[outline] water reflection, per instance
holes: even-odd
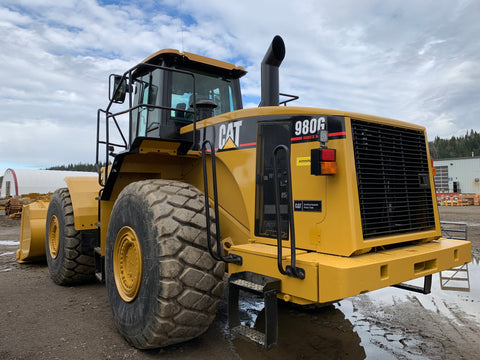
[[[368,358],[394,359],[399,358],[418,359],[449,358],[448,353],[454,358],[475,358],[478,354],[478,332],[480,328],[480,274],[479,257],[474,257],[469,265],[470,292],[441,290],[439,274],[433,274],[432,293],[428,295],[422,295],[394,288],[387,288],[341,301],[337,306],[354,325],[354,329],[359,335]],[[423,284],[423,280],[418,279],[410,283],[420,286]]]
[[[350,322],[341,311],[332,305],[321,308],[305,308],[279,302],[279,331],[278,346],[270,351],[266,351],[251,343],[241,338],[235,338],[232,342],[233,351],[242,359],[273,359],[277,360],[288,359],[365,359],[365,352],[360,343],[361,339]],[[256,314],[250,307],[251,301],[242,305],[244,323],[249,321],[259,330],[263,331],[264,323],[264,309]],[[255,298],[254,303],[258,304]]]
[[[434,274],[431,294],[423,295],[391,287],[343,300],[337,304],[318,309],[306,309],[279,302],[279,345],[275,348],[267,352],[252,343],[235,336],[231,342],[232,350],[241,359],[365,359],[392,359],[405,358],[417,360],[436,358],[474,358],[480,349],[474,349],[480,326],[480,258],[475,256],[469,266],[469,273],[471,288],[469,292],[449,291],[441,290],[439,274]],[[261,299],[247,296],[243,298],[242,309],[242,322],[263,331],[263,312]],[[410,283],[420,286],[424,284],[422,278]]]
[[[480,257],[472,257],[472,262],[468,264],[468,274],[470,282],[470,291],[457,291],[441,290],[440,277],[438,273],[433,275],[431,294],[427,295],[415,294],[407,291],[403,291],[392,287],[375,291],[365,295],[377,301],[381,301],[389,305],[393,305],[403,301],[410,301],[413,295],[425,308],[449,317],[450,311],[445,311],[438,303],[443,303],[457,306],[461,306],[463,310],[476,318],[480,323],[480,287],[477,285],[480,284]],[[423,279],[417,279],[408,283],[423,287]]]

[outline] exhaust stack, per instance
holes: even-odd
[[[279,68],[285,56],[285,45],[283,39],[277,35],[274,38],[261,63],[261,101],[258,107],[267,106],[279,106]]]

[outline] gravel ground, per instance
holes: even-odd
[[[440,291],[436,278],[431,295],[419,295],[392,288],[385,289],[343,300],[326,308],[308,310],[281,303],[279,307],[279,347],[267,352],[243,340],[231,336],[226,325],[226,305],[224,301],[213,324],[203,336],[187,343],[153,351],[140,351],[129,346],[117,332],[113,324],[104,285],[98,283],[74,287],[59,287],[50,280],[46,264],[17,264],[15,258],[18,242],[20,221],[8,219],[0,213],[0,303],[2,307],[0,314],[0,359],[197,359],[383,359],[476,359],[480,353],[479,333],[480,329],[480,293],[478,287],[480,280],[479,264],[480,258],[480,207],[440,207],[441,220],[467,222],[473,253],[476,257],[470,268],[471,292],[464,293]],[[246,318],[262,317],[261,304],[251,296],[242,306]]]

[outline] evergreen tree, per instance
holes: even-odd
[[[449,139],[441,139],[437,136],[432,142],[429,142],[430,154],[432,158],[437,159],[465,157],[471,157],[473,152],[473,156],[480,156],[480,134],[472,129],[466,132],[465,136],[461,137],[455,137],[453,136]]]
[[[53,170],[72,171],[76,171],[93,172],[97,172],[97,168],[95,164],[85,164],[81,163],[75,164],[71,163],[67,165],[53,166],[46,169],[47,170]]]

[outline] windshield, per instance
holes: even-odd
[[[229,80],[214,76],[210,74],[206,74],[195,72],[195,81],[196,101],[203,100],[213,100],[217,106],[214,110],[214,116],[227,112],[237,110],[241,108],[241,104],[238,104],[234,93],[233,82]],[[174,121],[188,123],[192,122],[193,114],[187,113],[183,110],[193,110],[193,103],[194,99],[193,92],[193,80],[192,76],[182,73],[172,72],[172,80],[171,107],[175,109],[171,111],[171,116]]]
[[[224,79],[220,76],[206,73],[188,71],[179,69],[180,71],[160,69],[155,69],[136,78],[133,87],[135,95],[134,102],[137,106],[131,119],[131,133],[130,144],[136,137],[159,137],[170,138],[175,136],[180,128],[193,122],[194,99],[197,103],[201,100],[212,100],[216,105],[213,114],[214,116],[242,108],[239,84],[237,80]],[[195,98],[194,95],[194,82],[195,84]]]

